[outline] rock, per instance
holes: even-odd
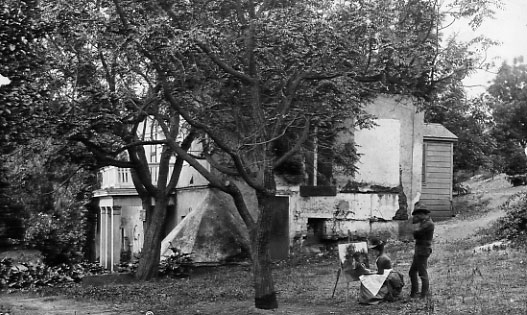
[[[15,264],[11,267],[11,271],[13,271],[24,272],[28,270],[29,269],[25,266],[21,264]]]
[[[496,241],[492,243],[487,244],[474,248],[474,252],[476,253],[489,252],[495,250],[497,251],[506,249],[508,247],[509,243],[508,241],[500,240],[501,241]]]

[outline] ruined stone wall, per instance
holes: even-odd
[[[344,237],[350,235],[389,234],[394,237],[401,234],[401,227],[407,225],[406,219],[412,210],[412,201],[420,194],[423,140],[423,113],[417,112],[415,104],[408,99],[391,96],[381,96],[367,106],[366,111],[376,117],[377,126],[371,129],[356,130],[352,133],[341,134],[341,141],[346,141],[346,137],[353,137],[358,146],[357,151],[362,156],[358,164],[359,172],[354,176],[334,174],[338,192],[336,196],[317,196],[301,197],[298,192],[290,188],[284,193],[290,195],[290,236],[292,240],[306,234],[309,219],[321,219],[325,237]]]

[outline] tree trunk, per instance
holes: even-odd
[[[270,227],[272,220],[272,207],[274,207],[273,199],[276,186],[273,169],[271,164],[268,162],[264,166],[263,180],[265,191],[257,191],[257,195],[259,214],[257,223],[255,240],[253,240],[253,271],[255,294],[255,307],[262,309],[274,309],[278,308],[278,304],[272,274],[270,253],[269,251]],[[266,161],[272,161],[272,159],[266,159]]]
[[[84,258],[91,262],[96,262],[97,258],[95,246],[96,231],[96,227],[98,220],[98,213],[99,209],[95,202],[93,198],[89,203],[85,205],[87,210],[86,231],[86,243],[85,247]]]
[[[256,239],[253,242],[253,271],[255,294],[255,307],[261,309],[273,309],[278,308],[278,304],[272,275],[271,264],[271,260],[269,250],[269,235],[271,219],[271,209],[269,208],[273,206],[270,196],[258,193],[258,201],[260,212],[259,219],[257,223]]]
[[[157,276],[159,266],[161,245],[166,215],[166,210],[168,203],[168,195],[163,193],[155,197],[155,205],[149,214],[147,210],[147,216],[145,232],[145,237],[138,267],[136,274],[136,278],[140,280],[149,280]]]

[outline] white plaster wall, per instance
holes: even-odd
[[[367,183],[370,185],[379,185],[391,187],[398,186],[399,182],[400,152],[401,148],[400,141],[400,121],[397,119],[375,119],[376,126],[370,129],[355,130],[355,141],[357,145],[357,153],[361,156],[357,165],[359,169],[355,177],[355,181]]]

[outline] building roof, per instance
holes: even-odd
[[[458,137],[441,124],[433,123],[425,123],[424,126],[424,134],[423,136],[425,140],[451,141],[457,141]]]

